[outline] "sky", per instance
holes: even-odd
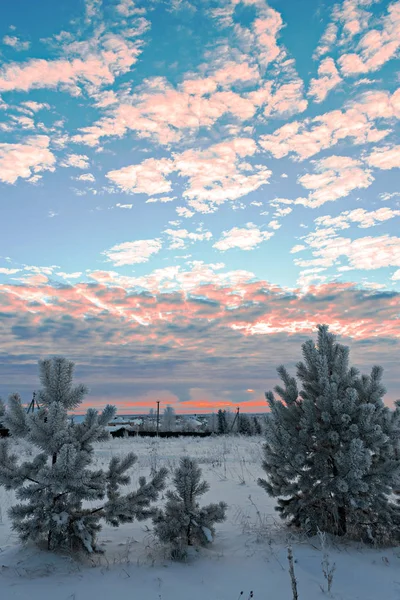
[[[301,343],[314,336],[317,323],[325,323],[351,350],[351,361],[366,374],[375,363],[384,366],[388,404],[400,396],[400,193],[399,178],[400,156],[400,1],[346,0],[337,3],[312,0],[70,0],[15,0],[0,4],[0,396],[19,391],[27,403],[38,384],[37,360],[59,354],[76,362],[76,377],[91,389],[83,407],[116,404],[120,412],[147,412],[157,400],[182,412],[210,412],[222,407],[257,412],[266,409],[264,393],[277,384],[276,367],[283,363],[293,371],[301,355]]]

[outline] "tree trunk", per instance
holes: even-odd
[[[347,532],[347,521],[346,506],[338,506],[338,515],[337,536],[344,536]],[[332,470],[334,477],[338,477],[339,473],[333,457],[329,457],[332,465]]]
[[[347,532],[347,520],[346,509],[344,506],[340,506],[339,508],[338,506],[338,535],[341,536],[345,535]]]

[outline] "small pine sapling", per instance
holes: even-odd
[[[90,553],[97,551],[96,538],[101,528],[101,518],[113,526],[136,519],[140,520],[153,516],[154,512],[150,507],[164,487],[166,470],[161,470],[148,481],[140,477],[138,490],[124,495],[120,494],[120,486],[129,484],[130,478],[126,473],[138,458],[130,452],[122,459],[112,457],[107,471],[89,469],[94,457],[93,443],[109,439],[109,435],[105,427],[115,414],[115,407],[107,406],[99,416],[94,409],[89,409],[82,423],[75,424],[68,418],[68,411],[78,406],[87,392],[84,385],[73,386],[73,376],[74,364],[64,358],[58,357],[50,360],[39,361],[42,388],[39,394],[41,408],[33,414],[27,414],[17,393],[10,397],[5,421],[13,439],[22,438],[39,450],[30,461],[20,462],[16,454],[11,454],[9,440],[0,442],[0,484],[8,490],[14,489],[19,502],[8,511],[14,528],[22,542],[47,543],[48,550],[67,549],[74,551],[84,550]],[[90,507],[82,503],[93,502]]]
[[[189,546],[197,547],[204,546],[213,541],[215,531],[214,524],[225,521],[227,505],[223,502],[200,507],[197,499],[209,490],[209,484],[205,481],[201,481],[202,472],[196,461],[184,456],[180,461],[180,465],[175,471],[173,481],[176,490],[167,490],[166,495],[167,500],[164,510],[158,510],[153,520],[155,534],[161,542],[168,545],[170,549],[170,557],[175,560],[182,560],[186,558]]]

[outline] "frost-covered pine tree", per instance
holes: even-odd
[[[271,391],[266,394],[271,413],[266,422],[266,438],[263,467],[268,476],[267,480],[259,480],[259,484],[272,496],[278,498],[278,510],[283,518],[311,533],[322,531],[340,535],[347,534],[377,542],[399,537],[400,511],[390,498],[392,488],[398,484],[400,476],[399,448],[400,418],[399,403],[393,411],[383,404],[382,368],[374,366],[370,375],[360,377],[358,371],[349,365],[349,348],[337,343],[326,325],[318,326],[318,341],[316,346],[312,340],[303,343],[302,349],[304,361],[297,364],[297,377],[302,386],[299,393],[296,379],[290,376],[283,366],[277,369],[284,385],[274,387],[281,400],[275,398]]]
[[[0,444],[0,484],[16,491],[16,497],[20,502],[8,510],[14,528],[23,542],[32,541],[39,544],[45,542],[50,550],[62,548],[92,552],[97,550],[96,537],[101,527],[100,523],[102,519],[114,526],[137,519],[144,519],[155,514],[150,506],[164,487],[166,470],[160,470],[148,483],[141,477],[138,490],[122,495],[119,487],[131,482],[127,472],[136,461],[136,456],[130,452],[123,459],[112,457],[107,470],[89,468],[94,457],[93,443],[109,439],[105,427],[115,414],[115,407],[107,406],[100,415],[94,409],[89,409],[82,423],[73,424],[68,416],[68,411],[76,408],[82,401],[87,392],[84,385],[73,386],[73,376],[74,364],[63,357],[39,361],[41,388],[38,396],[41,408],[33,414],[27,415],[18,394],[11,395],[5,420],[13,440],[24,439],[36,449],[32,458],[22,461],[10,451],[11,442],[3,440]]]
[[[171,406],[167,406],[164,411],[162,421],[163,430],[171,432],[175,430],[176,426],[176,415],[175,411]]]
[[[243,413],[238,416],[238,433],[242,435],[246,435],[251,436],[253,432],[252,428],[252,424],[248,415],[244,413]]]
[[[4,418],[6,411],[6,407],[4,402],[1,397],[0,400],[0,425],[1,423],[3,418]]]
[[[211,432],[212,433],[217,433],[218,429],[218,419],[217,414],[213,412],[208,418],[207,421],[207,430]]]
[[[253,416],[252,427],[255,435],[261,435],[262,433],[262,429],[261,424],[259,418],[255,415]]]
[[[173,480],[175,491],[167,490],[166,495],[167,501],[163,510],[159,510],[153,520],[155,534],[161,542],[169,546],[171,559],[181,560],[185,558],[189,546],[199,547],[204,546],[213,541],[215,523],[219,523],[225,521],[227,505],[223,502],[200,507],[197,499],[209,490],[209,484],[205,481],[201,481],[202,472],[196,461],[184,456],[180,461],[180,465],[175,471]]]

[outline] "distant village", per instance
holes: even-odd
[[[211,414],[199,414],[177,415],[172,407],[167,406],[161,415],[152,409],[148,415],[126,416],[116,416],[109,422],[107,429],[114,436],[121,437],[131,435],[146,435],[175,436],[184,434],[189,435],[203,435],[237,433],[247,435],[257,435],[263,432],[266,415],[251,415],[240,412],[238,407],[234,413],[223,409]]]

